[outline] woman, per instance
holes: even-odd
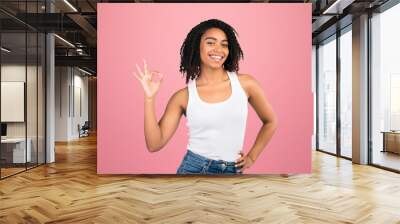
[[[244,56],[236,37],[236,32],[231,26],[220,20],[212,19],[203,22],[194,27],[188,34],[181,48],[181,59],[180,72],[186,76],[187,87],[179,90],[172,95],[162,117],[158,123],[155,111],[155,96],[158,91],[163,77],[161,73],[149,70],[145,61],[143,70],[136,64],[138,74],[134,74],[140,82],[145,92],[144,109],[145,118],[144,125],[146,145],[150,152],[156,152],[165,146],[176,130],[182,115],[187,116],[187,125],[189,129],[189,141],[186,154],[177,171],[178,174],[194,173],[201,174],[233,174],[242,173],[244,169],[250,168],[255,162],[262,151],[270,140],[277,126],[277,119],[270,104],[267,100],[259,83],[250,75],[235,73],[239,70],[238,61]],[[242,149],[245,132],[247,113],[247,102],[253,107],[263,124],[252,147],[246,155],[242,154]]]

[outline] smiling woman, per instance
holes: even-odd
[[[277,126],[277,118],[260,85],[251,75],[237,74],[239,67],[239,60],[244,56],[236,37],[236,32],[231,26],[220,20],[212,19],[200,23],[189,32],[180,50],[181,57],[180,72],[186,76],[187,87],[179,90],[171,97],[162,118],[157,122],[155,110],[155,97],[162,81],[163,74],[149,69],[145,61],[143,69],[136,65],[138,74],[134,74],[142,85],[145,94],[144,125],[146,145],[150,152],[157,152],[166,145],[176,130],[182,115],[187,116],[187,125],[189,129],[189,142],[187,146],[187,152],[177,170],[177,174],[240,174],[245,169],[250,168],[270,140]],[[247,118],[247,103],[250,103],[263,123],[253,147],[244,155],[243,145]],[[155,79],[157,74],[160,79]]]
[[[222,21],[214,19],[211,19],[203,22],[194,27],[188,34],[181,48],[181,59],[180,72],[186,75],[186,82],[190,82],[188,80],[197,78],[200,74],[200,70],[201,66],[206,67],[203,65],[208,64],[212,68],[228,70],[232,72],[240,70],[239,69],[238,61],[243,58],[243,52],[235,36],[236,31],[229,25]],[[213,66],[208,63],[215,61],[211,59],[221,62]]]

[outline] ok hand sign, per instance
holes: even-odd
[[[143,60],[144,66],[143,71],[136,63],[136,66],[138,74],[134,72],[135,77],[139,80],[143,88],[145,95],[146,99],[153,99],[158,91],[163,78],[163,74],[156,71],[150,71],[148,68],[145,60]],[[159,79],[154,79],[154,74],[158,75]]]

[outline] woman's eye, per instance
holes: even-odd
[[[226,48],[229,46],[226,44],[221,45]]]
[[[207,42],[207,44],[211,44],[210,45],[215,43],[211,42]]]

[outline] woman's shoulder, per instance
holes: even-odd
[[[237,73],[237,76],[239,81],[243,88],[247,89],[250,88],[254,87],[254,85],[257,85],[257,81],[252,75],[243,73]]]
[[[246,93],[247,97],[250,97],[254,95],[255,94],[255,90],[260,89],[260,85],[259,83],[252,75],[248,74],[243,74],[237,73],[238,81],[239,79],[240,84]]]
[[[188,87],[183,87],[185,88],[182,88],[176,91],[174,94],[175,95],[179,97],[184,97],[188,95]]]
[[[185,87],[178,90],[172,95],[171,100],[172,101],[175,103],[179,104],[181,106],[186,106],[188,98],[188,87]]]

